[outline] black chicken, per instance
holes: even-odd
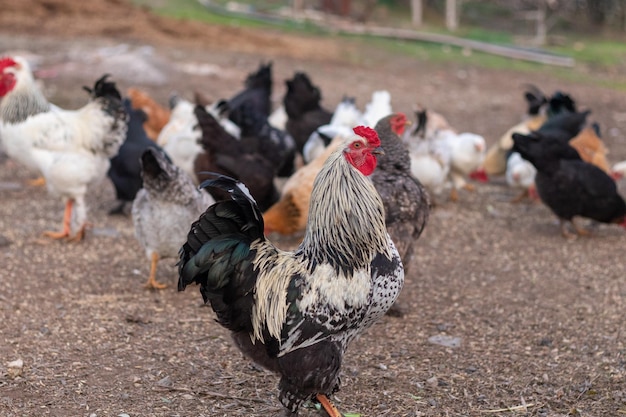
[[[428,221],[431,205],[429,196],[425,188],[411,173],[411,161],[408,151],[400,139],[408,123],[406,116],[401,113],[396,113],[379,120],[375,127],[385,153],[379,156],[377,168],[371,178],[384,203],[385,211],[385,218],[387,230],[398,250],[405,268],[405,275],[409,268],[415,249],[416,243]],[[387,313],[399,316],[403,314],[402,309],[396,303]]]
[[[589,232],[575,224],[573,218],[577,216],[588,218],[603,223],[617,223],[626,228],[626,204],[623,199],[618,193],[616,184],[612,178],[599,168],[589,163],[582,161],[577,151],[566,142],[557,137],[548,136],[538,131],[529,135],[513,134],[514,143],[513,150],[519,152],[522,157],[534,165],[537,170],[535,181],[537,191],[541,199],[558,217],[561,225],[561,231],[564,236],[569,238],[574,236],[567,229],[567,223],[571,223],[577,234],[586,236]]]
[[[276,169],[276,175],[280,177],[288,177],[294,172],[295,168],[296,145],[293,138],[286,132],[270,125],[267,116],[258,112],[254,106],[249,103],[243,103],[234,118],[230,118],[240,129],[240,141],[248,153],[258,153],[265,157]]]
[[[116,155],[110,161],[110,165],[107,175],[114,185],[117,200],[119,201],[119,205],[110,210],[109,214],[124,214],[126,205],[134,200],[137,193],[142,187],[143,182],[142,180],[140,159],[145,150],[151,148],[163,151],[155,142],[148,137],[143,126],[147,118],[145,112],[139,109],[133,108],[129,99],[125,99],[123,102],[125,110],[129,115],[128,129],[126,134],[126,138]]]
[[[221,115],[227,113],[230,120],[236,123],[236,119],[240,117],[238,113],[242,110],[242,106],[245,104],[252,107],[258,113],[265,116],[266,119],[270,114],[272,109],[271,101],[271,97],[273,85],[272,70],[272,63],[270,63],[260,65],[257,71],[249,74],[245,81],[243,90],[227,100],[221,100],[216,107]]]
[[[304,240],[295,252],[281,251],[265,238],[263,217],[244,185],[229,178],[220,177],[204,182],[204,186],[219,187],[229,192],[232,199],[214,204],[194,223],[180,252],[179,271],[179,291],[193,283],[199,283],[202,296],[215,312],[219,323],[230,330],[237,346],[254,361],[280,375],[279,398],[287,416],[296,416],[303,401],[317,396],[332,417],[339,417],[340,413],[329,403],[327,397],[339,388],[339,376],[343,355],[349,343],[385,314],[400,293],[404,277],[402,261],[385,228],[383,202],[368,176],[375,168],[380,142],[375,130],[357,126],[354,136],[330,156],[316,179],[312,192],[309,216]]]
[[[273,164],[272,159],[259,152],[255,152],[257,145],[248,149],[244,142],[235,138],[227,132],[217,119],[207,112],[203,106],[196,106],[194,111],[202,132],[200,143],[205,151],[198,154],[194,162],[194,170],[200,183],[207,178],[206,172],[215,172],[232,177],[246,184],[262,211],[268,208],[277,201],[280,195],[274,183],[278,167]],[[217,200],[229,198],[228,193],[218,189],[211,189],[210,192]]]
[[[319,88],[313,85],[306,73],[299,72],[294,75],[293,79],[286,81],[287,91],[283,99],[283,103],[288,117],[286,125],[286,129],[294,139],[299,152],[302,153],[304,146],[312,133],[319,127],[330,123],[333,113],[321,107],[320,103],[322,98]]]

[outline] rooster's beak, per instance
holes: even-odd
[[[374,154],[380,155],[384,155],[385,153],[382,147],[377,147],[371,152]]]

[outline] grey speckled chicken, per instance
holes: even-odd
[[[146,284],[147,288],[161,289],[167,286],[156,281],[156,270],[159,259],[178,257],[179,250],[185,241],[191,224],[215,201],[206,191],[197,189],[192,180],[184,171],[170,162],[162,151],[149,147],[141,156],[143,187],[137,194],[132,207],[132,216],[136,237],[144,249],[151,262],[150,275]]]
[[[431,204],[430,198],[425,188],[411,173],[411,161],[408,151],[400,139],[408,122],[406,116],[401,113],[395,113],[380,119],[375,127],[385,153],[378,157],[378,165],[371,178],[384,203],[386,228],[398,251],[404,264],[405,274],[410,271],[411,259],[415,252],[415,244],[427,223],[429,216]],[[396,303],[387,313],[391,315],[402,316],[402,309]]]

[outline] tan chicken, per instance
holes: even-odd
[[[136,88],[129,88],[127,92],[128,96],[131,100],[132,106],[133,108],[142,110],[147,114],[147,119],[144,123],[144,129],[149,138],[156,141],[160,132],[168,122],[170,117],[170,110],[160,105],[145,92]]]
[[[524,120],[507,130],[492,147],[488,149],[482,165],[482,170],[488,175],[503,175],[506,173],[507,159],[513,146],[512,134],[516,133],[526,135],[533,131],[537,130],[551,117],[566,112],[576,112],[576,105],[573,99],[567,94],[557,91],[552,96],[548,98],[535,86],[529,85],[527,90],[524,96],[527,103],[527,111]]]
[[[284,235],[289,235],[305,229],[307,221],[311,193],[315,178],[323,166],[327,158],[340,146],[344,139],[342,136],[336,136],[320,155],[308,164],[299,169],[286,181],[282,190],[280,199],[263,213],[266,233],[274,231]]]
[[[598,167],[608,174],[610,175],[612,171],[606,156],[608,151],[602,140],[593,126],[587,126],[581,130],[579,134],[568,143],[577,150],[582,160],[590,163]]]
[[[507,130],[500,138],[499,140],[488,149],[482,167],[487,175],[502,175],[506,173],[507,157],[513,145],[512,137],[513,133],[528,134],[532,131],[539,129],[546,120],[546,116],[542,114],[532,116],[528,118]]]

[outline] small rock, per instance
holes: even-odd
[[[23,364],[24,364],[22,359],[18,359],[7,363],[7,373],[9,377],[13,379],[18,377],[22,375],[23,369]]]
[[[426,380],[426,384],[433,388],[438,386],[438,378],[434,376]]]
[[[163,378],[156,383],[158,386],[165,387],[170,387],[172,386],[172,382],[169,376],[167,376]]]
[[[431,343],[447,347],[453,348],[457,348],[461,346],[462,339],[458,337],[454,337],[445,335],[436,335],[431,337],[427,340]]]

